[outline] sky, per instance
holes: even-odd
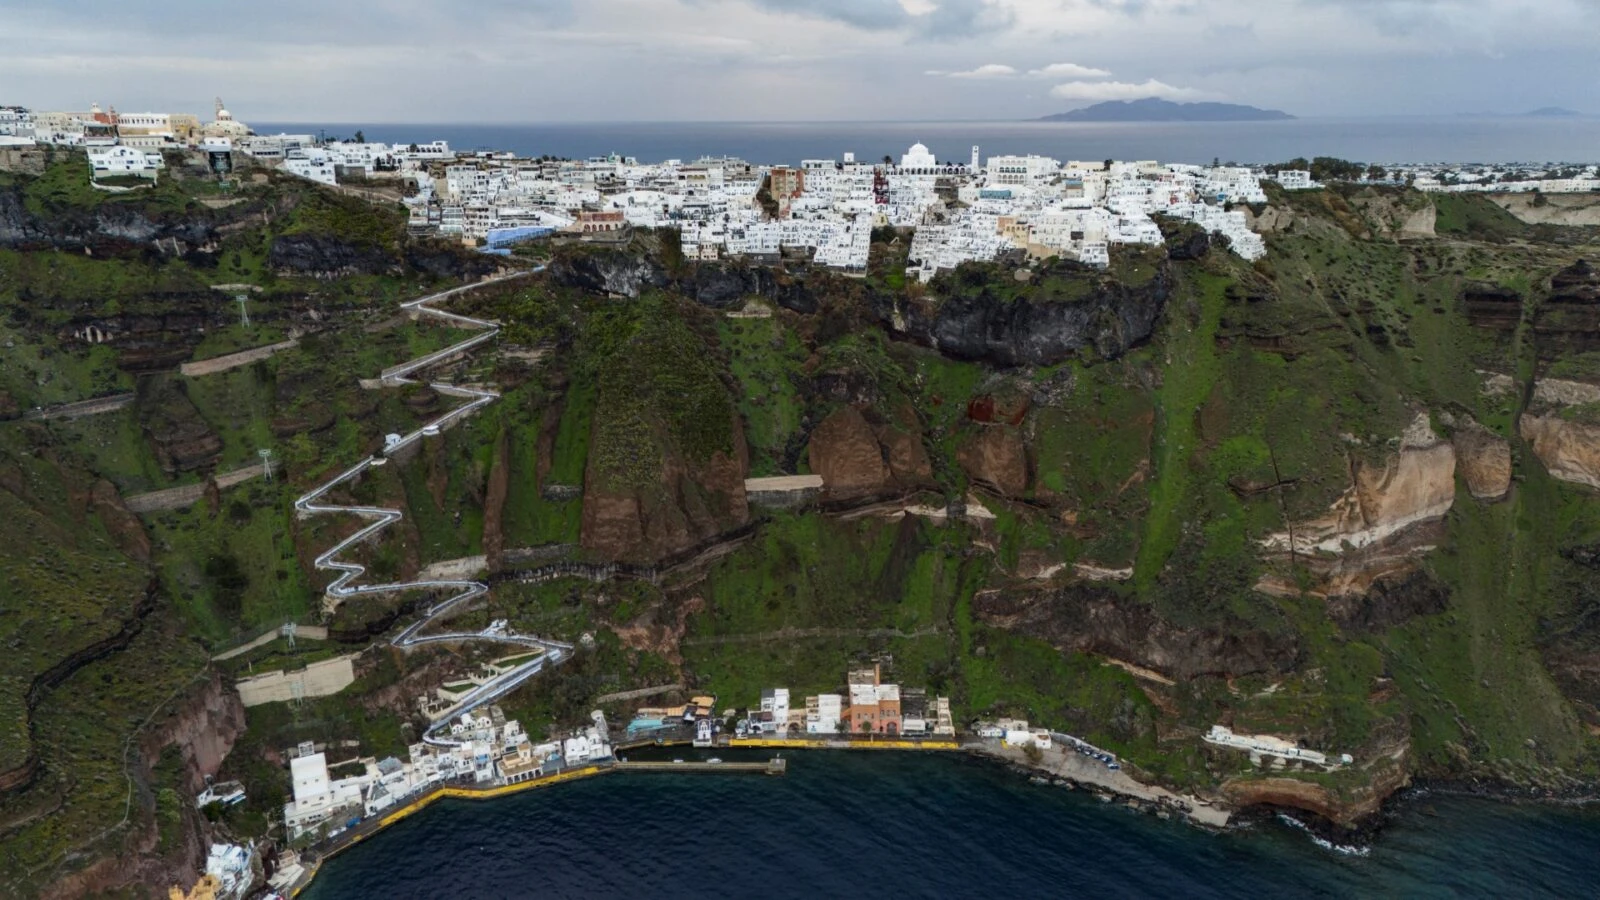
[[[1310,116],[1447,115],[1562,106],[1600,114],[1600,0],[457,0],[283,0],[231,4],[209,0],[0,0],[0,102],[45,110],[85,110],[92,101],[125,112],[191,112],[207,119],[217,95],[242,122],[792,121],[1030,119],[1103,100],[1147,97],[1244,103]]]

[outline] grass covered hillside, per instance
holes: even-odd
[[[427,383],[488,385],[499,400],[330,495],[330,501],[401,509],[403,520],[350,553],[379,582],[459,559],[494,587],[452,623],[467,631],[504,618],[514,630],[577,643],[575,658],[525,684],[501,704],[535,733],[582,719],[603,694],[674,683],[743,707],[774,685],[804,694],[837,689],[847,666],[877,660],[894,680],[950,696],[962,722],[1005,713],[1084,736],[1121,754],[1131,772],[1233,805],[1297,806],[1346,827],[1365,822],[1409,778],[1479,778],[1540,793],[1587,792],[1600,775],[1593,730],[1600,727],[1600,634],[1593,626],[1600,530],[1600,285],[1593,228],[1525,224],[1488,200],[1365,187],[1282,194],[1250,213],[1271,251],[1256,265],[1175,224],[1167,247],[1116,253],[1109,271],[1057,259],[965,266],[922,285],[904,276],[910,234],[879,230],[867,276],[683,260],[673,233],[634,232],[623,243],[560,241],[537,249],[548,271],[460,296],[452,309],[502,323],[498,339],[400,389],[372,383],[381,370],[461,340],[468,332],[399,314],[398,303],[492,272],[494,260],[405,236],[401,212],[256,171],[224,188],[181,165],[154,191],[109,197],[88,189],[82,158],[62,154],[36,174],[0,175],[0,563],[19,589],[3,610],[0,757],[0,893],[88,895],[192,880],[203,836],[269,836],[288,787],[281,751],[305,739],[363,756],[402,754],[425,726],[415,700],[495,656],[474,643],[401,652],[387,642],[436,596],[374,594],[327,605],[315,557],[361,525],[356,517],[294,515],[293,498],[460,402]],[[354,653],[357,682],[334,697],[240,708],[236,679]],[[1199,740],[1214,723],[1353,758],[1335,771],[1263,766]],[[206,774],[245,781],[249,802],[209,821],[188,802]],[[821,493],[789,506],[746,491],[746,478],[820,474]],[[212,658],[288,621],[328,627],[328,640],[270,641],[226,661]],[[627,564],[612,580],[526,578],[552,563]],[[261,448],[273,451],[275,478],[253,477]],[[116,398],[77,416],[62,404]],[[240,325],[235,293],[247,293],[251,325]]]

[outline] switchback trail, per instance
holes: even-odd
[[[365,566],[340,558],[350,548],[404,518],[400,510],[373,506],[350,506],[322,500],[335,487],[353,481],[371,467],[386,464],[390,457],[500,398],[497,392],[433,381],[429,386],[438,393],[467,401],[388,445],[377,455],[364,459],[294,501],[299,515],[348,514],[374,520],[317,557],[315,567],[340,573],[324,591],[335,602],[354,596],[416,590],[450,592],[448,597],[427,607],[419,619],[391,639],[394,646],[407,649],[431,643],[485,641],[538,650],[538,655],[476,688],[451,709],[455,716],[500,698],[548,666],[562,663],[572,651],[571,644],[513,633],[501,621],[475,632],[423,633],[430,626],[488,591],[488,585],[479,581],[442,579],[368,585],[352,584],[365,573]],[[500,332],[498,323],[447,312],[432,307],[461,293],[539,272],[543,267],[445,291],[401,304],[404,312],[436,317],[449,325],[481,332],[439,351],[384,370],[380,375],[381,386],[396,387],[417,383],[409,376],[426,368],[451,359],[493,339]],[[443,718],[431,722],[423,740],[436,745],[450,745],[456,742],[435,734],[449,719]]]

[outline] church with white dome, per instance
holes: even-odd
[[[923,176],[954,176],[968,173],[968,166],[953,164],[940,164],[934,154],[921,142],[913,144],[902,156],[896,173],[900,175]]]
[[[252,134],[251,129],[245,124],[234,119],[232,115],[225,107],[221,98],[216,99],[214,121],[207,124],[202,128],[202,136],[206,138],[224,138],[236,141]]]

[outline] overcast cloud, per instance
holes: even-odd
[[[207,111],[218,94],[240,119],[248,121],[495,122],[610,120],[769,120],[1031,118],[1101,100],[1157,96],[1247,103],[1312,116],[1518,111],[1554,104],[1600,114],[1600,0],[472,0],[274,0],[270,3],[221,4],[208,0],[74,0],[70,3],[0,0],[0,101],[48,109],[80,109],[95,101],[125,111]]]

